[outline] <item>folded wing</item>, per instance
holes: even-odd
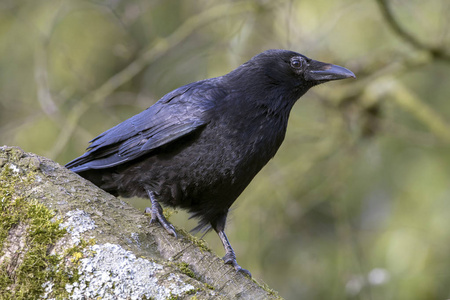
[[[166,95],[151,107],[99,135],[93,139],[85,154],[68,163],[66,167],[75,172],[80,172],[91,169],[102,169],[112,167],[135,159],[180,138],[203,128],[207,124],[205,113],[212,105],[202,95],[202,91],[196,89],[197,83],[193,83],[178,89]],[[209,94],[206,89],[204,94]]]

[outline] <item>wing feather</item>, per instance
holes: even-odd
[[[86,153],[65,165],[76,173],[91,169],[100,169],[112,167],[133,160],[158,148],[196,131],[203,127],[208,123],[204,113],[211,107],[210,101],[206,101],[201,95],[204,87],[199,91],[196,82],[180,88],[166,95],[151,107],[108,130],[91,140]]]

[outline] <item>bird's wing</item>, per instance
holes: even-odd
[[[207,98],[201,96],[203,88],[199,90],[197,82],[180,88],[166,95],[151,107],[106,131],[90,141],[91,144],[85,154],[70,162],[65,166],[75,172],[79,172],[91,169],[102,169],[112,167],[137,158],[155,149],[167,144],[195,131],[199,130],[207,124],[205,113],[211,105]]]

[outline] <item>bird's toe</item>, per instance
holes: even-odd
[[[252,277],[251,272],[246,269],[243,268],[238,265],[238,268],[235,267],[236,271],[250,278]]]
[[[246,276],[251,278],[252,277],[251,273],[247,270],[241,267],[237,262],[235,256],[230,253],[227,253],[223,258],[225,264],[230,264],[234,267],[236,271]]]
[[[177,238],[177,234],[176,233],[175,228],[164,216],[162,212],[157,209],[153,209],[149,207],[145,208],[144,213],[151,214],[151,217],[150,224],[160,223],[163,227],[168,233],[176,238]]]
[[[176,238],[177,238],[177,236],[174,226],[171,224],[166,220],[166,223],[161,222],[161,219],[160,222],[162,226],[163,226],[168,233]]]

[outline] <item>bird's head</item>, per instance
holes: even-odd
[[[258,68],[261,73],[268,78],[270,83],[294,89],[306,90],[316,85],[333,80],[338,80],[352,77],[355,78],[354,73],[347,69],[340,66],[335,65],[314,60],[296,52],[285,50],[267,50],[253,57],[248,63]]]
[[[329,81],[355,77],[354,73],[347,69],[339,66],[314,60],[303,55],[292,51],[275,49],[277,50],[267,50],[257,55],[224,77],[233,82],[232,86],[252,97],[247,97],[249,103],[270,107],[272,111],[289,111],[294,103],[313,86]]]

